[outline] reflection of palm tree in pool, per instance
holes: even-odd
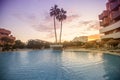
[[[59,20],[61,23],[60,34],[59,41],[61,44],[61,40],[62,30],[62,24],[63,20],[65,20],[67,16],[66,15],[66,10],[65,12],[63,8],[59,9],[57,5],[53,5],[55,6],[51,8],[50,11],[50,16],[52,17],[53,15],[54,24],[55,38],[57,44],[57,37],[56,28],[56,24],[55,19]]]
[[[65,20],[67,16],[66,15],[66,10],[65,12],[63,8],[61,8],[59,13],[56,17],[56,19],[60,21],[61,22],[60,35],[59,40],[60,38],[59,42],[61,43],[62,30],[62,24],[63,20]]]

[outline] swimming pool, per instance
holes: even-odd
[[[72,51],[67,51],[41,50],[38,50],[34,51],[28,51],[12,52],[8,52],[0,53],[0,80],[120,80],[120,56],[116,56],[108,54],[98,53],[94,53],[82,51],[76,51],[78,52]]]

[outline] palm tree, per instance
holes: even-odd
[[[58,14],[59,14],[60,10],[57,5],[54,5],[54,7],[51,7],[50,12],[50,16],[53,17],[54,22],[54,26],[55,36],[56,44],[57,42],[57,37],[56,28],[56,24],[55,19]]]
[[[57,17],[55,18],[61,22],[60,35],[59,40],[60,38],[59,42],[61,43],[62,30],[62,25],[63,19],[64,21],[67,17],[66,14],[67,12],[62,8],[61,8],[59,14],[59,15],[55,16]]]

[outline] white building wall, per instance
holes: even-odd
[[[101,36],[102,39],[107,38],[112,38],[117,39],[115,38],[120,38],[120,32],[118,32],[116,33],[109,34],[107,35]]]
[[[120,27],[120,21],[119,21],[115,23],[105,27],[100,30],[100,33],[102,33],[115,29]]]

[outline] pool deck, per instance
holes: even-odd
[[[91,49],[79,48],[70,49],[68,48],[69,49],[64,49],[64,51],[86,51],[99,53],[106,53],[116,55],[120,56],[120,49],[116,50],[107,50],[103,49],[105,50],[101,49]]]
[[[0,51],[0,53],[9,52],[14,52],[25,51],[33,51],[34,49],[14,49],[13,51]],[[37,50],[39,49],[35,49],[36,50]]]

